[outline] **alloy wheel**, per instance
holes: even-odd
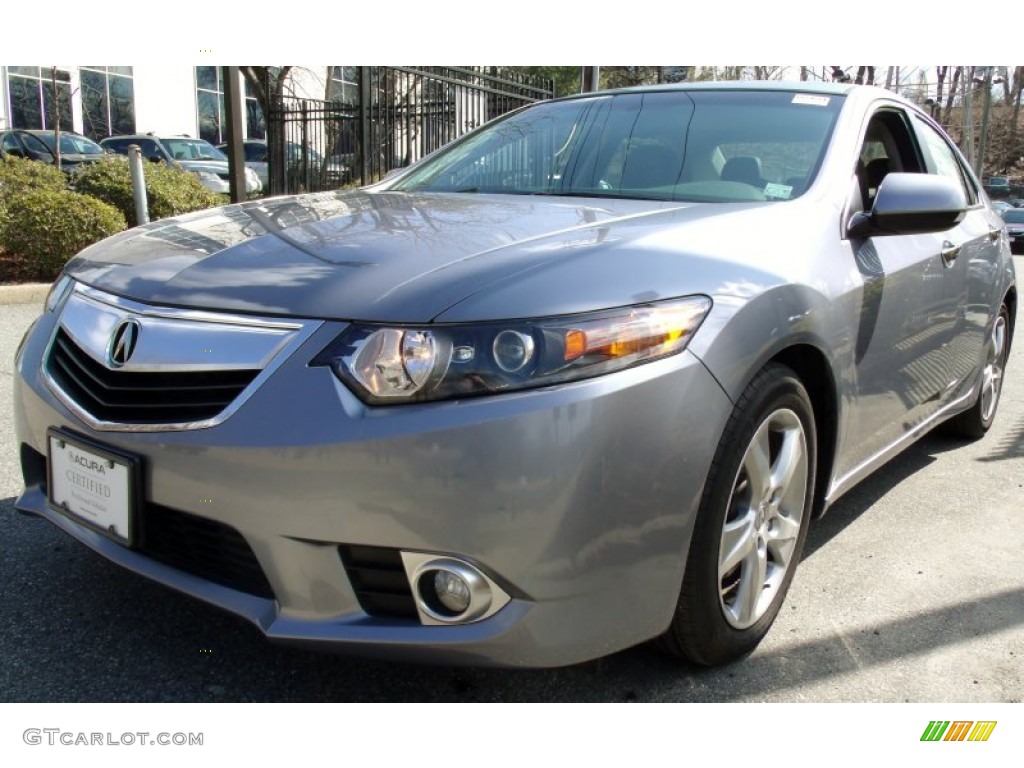
[[[759,426],[746,450],[734,483],[722,532],[718,567],[721,607],[728,624],[737,629],[745,629],[756,623],[768,610],[780,593],[780,588],[788,570],[795,566],[794,558],[806,501],[809,462],[806,437],[801,420],[793,410],[780,409],[771,413]]]
[[[989,355],[983,372],[981,396],[981,411],[982,419],[986,422],[990,421],[998,404],[1002,381],[1007,329],[1007,320],[1005,314],[1001,313],[996,317],[989,343]]]

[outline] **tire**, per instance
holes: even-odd
[[[947,434],[973,440],[979,439],[985,435],[994,422],[1001,393],[1004,372],[1010,345],[1010,326],[1008,306],[1004,301],[994,322],[986,348],[986,359],[981,374],[981,386],[977,399],[970,409],[948,421],[944,430]]]
[[[689,550],[681,592],[671,625],[660,639],[661,648],[690,662],[711,666],[731,661],[753,650],[769,630],[780,609],[800,558],[811,516],[816,464],[816,434],[812,406],[807,392],[791,368],[771,363],[754,378],[736,405],[719,442],[705,486]]]

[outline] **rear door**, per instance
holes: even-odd
[[[963,396],[974,384],[974,374],[983,362],[986,330],[996,305],[1001,248],[1005,247],[1001,235],[1003,220],[986,205],[977,181],[958,152],[943,133],[924,117],[914,114],[912,122],[924,154],[928,172],[950,178],[962,187],[970,206],[964,220],[947,235],[945,281],[948,300],[956,309],[949,351],[949,373],[943,403]]]

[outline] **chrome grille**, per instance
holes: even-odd
[[[146,372],[111,370],[93,360],[64,330],[59,329],[46,362],[47,372],[57,385],[82,408],[98,419],[125,424],[155,424],[200,421],[218,416],[253,380],[260,370],[229,370],[174,372]]]
[[[266,318],[243,315],[147,305],[77,284],[63,305],[43,366],[43,379],[59,401],[90,428],[101,431],[174,431],[210,428],[230,417],[323,322],[314,320]]]

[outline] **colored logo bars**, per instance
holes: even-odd
[[[921,737],[920,741],[987,741],[996,726],[997,721],[930,721]]]

